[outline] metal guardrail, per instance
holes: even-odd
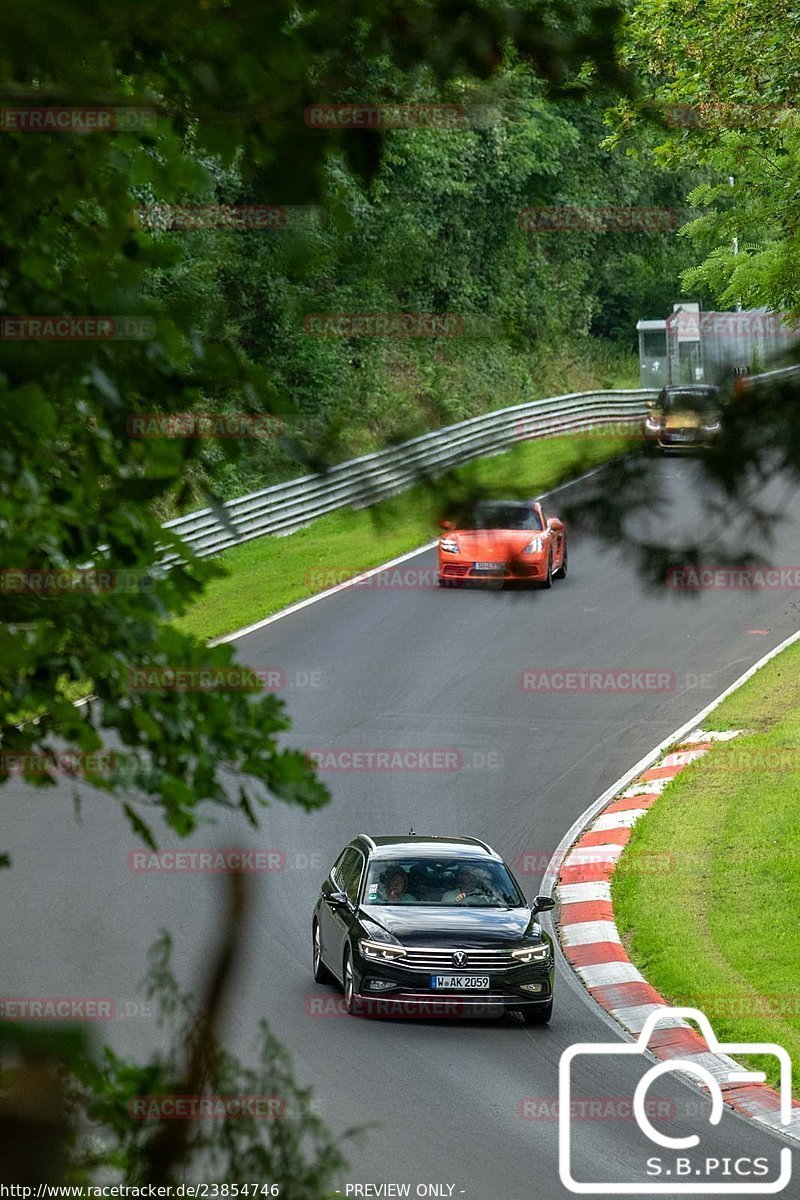
[[[429,433],[390,448],[341,463],[323,474],[310,475],[277,484],[226,503],[226,521],[211,507],[166,522],[164,528],[181,537],[198,556],[204,557],[269,534],[288,534],[333,511],[346,506],[364,508],[408,488],[424,476],[432,477],[478,457],[499,453],[520,441],[612,425],[622,427],[635,424],[647,413],[646,402],[657,397],[658,389],[577,393],[537,400],[495,411]],[[169,553],[163,562],[174,562],[179,556]]]

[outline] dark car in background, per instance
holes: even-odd
[[[370,837],[361,833],[345,847],[324,882],[312,916],[313,974],[317,983],[340,983],[348,1014],[503,1016],[504,1012],[517,1011],[527,1024],[542,1024],[550,1020],[553,1004],[554,960],[552,940],[537,921],[537,914],[555,907],[552,898],[539,896],[529,905],[504,860],[484,842],[467,837]]]
[[[691,451],[707,447],[720,432],[721,425],[719,391],[715,385],[687,384],[683,385],[670,385],[663,388],[644,420],[642,430],[645,449],[649,451]]]

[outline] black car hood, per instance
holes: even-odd
[[[494,946],[505,941],[517,942],[525,936],[539,936],[540,929],[530,909],[466,908],[432,905],[363,905],[361,911],[367,919],[380,925],[406,945],[441,946]]]

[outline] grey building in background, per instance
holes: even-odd
[[[664,320],[640,320],[638,324],[641,387],[660,387],[668,383],[717,382],[726,375],[758,373],[782,357],[799,340],[800,328],[788,322],[785,315],[762,309],[731,312],[701,312],[698,304],[687,302],[674,305],[674,311]]]

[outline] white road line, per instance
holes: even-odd
[[[265,618],[232,633],[220,636],[207,643],[210,647],[230,642],[257,631],[283,618],[355,585],[360,581],[405,562],[436,547],[440,539],[436,539],[405,554],[371,569],[366,570],[343,582],[321,592],[297,602]],[[539,494],[536,498],[540,500],[555,494],[568,487],[575,486],[591,478],[607,468],[614,459],[607,462],[575,478]]]
[[[438,538],[414,550],[371,569],[366,570],[339,584],[297,602],[280,611],[232,633],[215,638],[208,643],[210,647],[231,642],[265,627],[281,619],[340,592],[357,585],[361,581],[416,557],[438,545]]]

